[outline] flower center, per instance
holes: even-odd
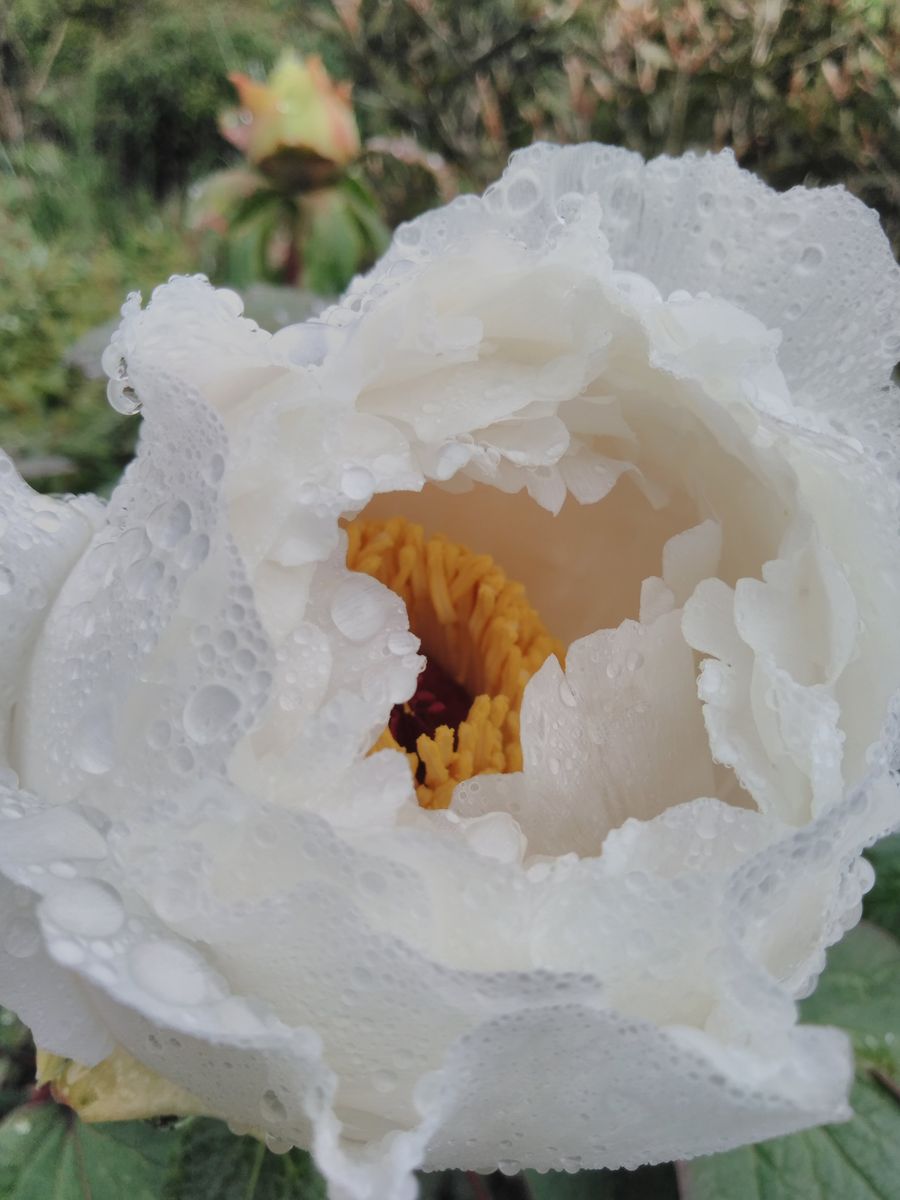
[[[387,520],[358,519],[348,524],[348,568],[373,576],[400,596],[406,606],[412,631],[420,638],[428,661],[413,698],[393,709],[388,725],[372,749],[405,749],[415,781],[419,804],[426,808],[447,808],[456,784],[479,774],[518,771],[522,766],[518,718],[526,683],[552,653],[564,663],[564,646],[549,634],[527,599],[523,585],[509,579],[489,555],[475,553],[441,535],[426,538],[422,527],[395,516]]]

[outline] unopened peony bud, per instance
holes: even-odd
[[[282,186],[293,189],[318,187],[331,181],[359,153],[360,139],[350,99],[350,84],[336,84],[331,80],[320,59],[314,55],[302,61],[292,52],[286,52],[273,69],[267,83],[260,83],[241,73],[231,73],[230,78],[239,93],[240,108],[226,113],[219,124],[223,135],[243,152],[252,163]]]

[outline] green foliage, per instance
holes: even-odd
[[[863,924],[830,950],[828,965],[814,994],[802,1004],[802,1019],[813,1023],[838,1025],[850,1033],[857,1055],[857,1079],[850,1098],[855,1115],[847,1124],[831,1125],[681,1165],[681,1200],[883,1200],[896,1195],[900,1171],[900,943],[888,932]]]
[[[299,1151],[277,1155],[272,1153],[261,1143],[250,1137],[235,1137],[222,1122],[200,1119],[186,1123],[171,1165],[168,1179],[160,1200],[198,1200],[208,1197],[218,1200],[325,1200],[325,1188],[308,1155]]]
[[[678,1190],[674,1168],[669,1163],[630,1171],[590,1170],[573,1173],[549,1172],[542,1174],[527,1170],[524,1174],[532,1200],[678,1200]]]
[[[129,187],[144,186],[158,198],[233,157],[218,133],[216,120],[220,109],[233,102],[233,90],[227,78],[228,72],[239,67],[259,74],[273,59],[278,48],[273,38],[258,29],[258,22],[244,18],[233,19],[225,28],[211,13],[185,6],[134,21],[123,38],[104,46],[96,55],[92,72],[93,142],[112,173]]]
[[[0,1200],[118,1200],[125,1195],[131,1200],[160,1200],[176,1138],[139,1121],[91,1127],[80,1122],[70,1111],[47,1101],[27,1104],[13,1112],[0,1125]]]
[[[455,169],[463,186],[480,188],[498,174],[510,150],[538,139],[567,142],[595,139],[625,145],[646,155],[732,146],[739,160],[780,188],[805,181],[843,183],[880,211],[897,245],[900,233],[900,5],[874,0],[790,4],[667,0],[623,4],[613,0],[435,0],[411,5],[403,0],[318,1],[298,7],[286,1],[282,7],[339,73],[355,80],[358,114],[366,134],[411,133],[426,149],[440,152]],[[397,191],[391,211],[406,214],[403,191]]]
[[[866,898],[864,911],[867,918],[900,937],[900,834],[895,834],[876,844],[866,855],[876,870],[876,883]]]
[[[802,1019],[811,1023],[837,1025],[849,1033],[853,1041],[858,1068],[877,1070],[900,1081],[900,945],[893,935],[882,929],[864,922],[829,951],[828,966],[816,990],[801,1006]]]
[[[250,1137],[235,1137],[222,1122],[205,1119],[190,1120],[167,1126],[138,1121],[92,1125],[80,1122],[74,1114],[43,1095],[17,1109],[0,1124],[0,1200],[122,1200],[228,1200],[325,1200],[324,1185],[306,1153],[295,1151],[285,1155],[272,1155],[262,1143]]]
[[[127,247],[116,249],[100,236],[90,244],[45,243],[37,238],[14,199],[0,214],[0,293],[4,298],[0,329],[0,443],[32,473],[36,483],[51,490],[83,490],[105,485],[116,475],[130,456],[135,427],[108,407],[102,381],[85,379],[81,372],[65,365],[64,356],[69,346],[82,332],[115,314],[128,291],[148,287],[172,271],[189,269],[192,260],[184,242],[160,222],[134,230]]]
[[[682,1170],[682,1200],[887,1200],[895,1196],[900,1172],[900,1106],[896,1097],[875,1082],[858,1082],[850,1098],[857,1116],[846,1125],[832,1125],[685,1164]]]
[[[34,1055],[29,1033],[25,1026],[10,1012],[0,1009],[0,1119],[20,1102],[25,1090],[34,1079]]]
[[[338,296],[358,272],[366,270],[387,247],[390,235],[366,186],[348,174],[332,186],[294,195],[275,190],[259,173],[235,170],[212,175],[196,197],[194,213],[215,210],[217,219],[214,226],[207,216],[202,251],[202,267],[211,277],[242,289],[255,282],[292,284],[326,297]],[[253,189],[246,195],[246,180]]]

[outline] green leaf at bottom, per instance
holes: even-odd
[[[297,1150],[281,1155],[274,1154],[261,1142],[249,1136],[235,1136],[223,1122],[210,1119],[195,1119],[184,1124],[179,1153],[173,1164],[163,1200],[325,1200],[325,1186],[307,1153]]]
[[[854,1119],[679,1165],[681,1200],[896,1200],[900,1195],[900,1036],[900,943],[884,930],[863,924],[830,950],[828,964],[815,993],[800,1006],[804,1021],[841,1027],[851,1036],[857,1056],[857,1080],[850,1097]]]
[[[850,1097],[856,1116],[847,1124],[832,1125],[682,1164],[679,1175],[683,1200],[896,1200],[900,1192],[900,1106],[894,1096],[875,1081],[859,1080]]]
[[[160,1130],[142,1121],[93,1126],[82,1124],[72,1112],[50,1102],[19,1107],[0,1124],[0,1200],[130,1200],[158,1200],[178,1137],[172,1132]]]

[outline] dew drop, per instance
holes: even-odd
[[[57,532],[61,524],[61,520],[58,512],[53,509],[48,508],[37,511],[34,515],[33,520],[34,526],[44,532],[51,533]]]
[[[76,877],[77,871],[73,864],[64,860],[57,860],[50,863],[48,867],[48,872],[58,878],[69,879]]]
[[[101,775],[111,770],[115,760],[115,752],[112,713],[105,705],[89,710],[81,719],[76,728],[74,736],[73,757],[76,765],[88,774]]]
[[[576,192],[568,192],[560,196],[556,203],[556,213],[559,220],[564,224],[577,220],[584,206],[584,194]]]
[[[287,1114],[284,1104],[273,1090],[269,1089],[264,1092],[260,1102],[260,1109],[263,1119],[267,1121],[273,1120],[278,1121],[285,1121]]]
[[[163,577],[165,569],[162,562],[157,559],[135,561],[125,572],[124,577],[125,586],[134,597],[141,600],[145,600],[151,597],[156,591]]]
[[[509,1176],[516,1175],[520,1170],[520,1164],[517,1160],[509,1159],[503,1159],[497,1162],[497,1169],[503,1174]]]
[[[53,891],[42,901],[42,911],[46,918],[63,931],[83,937],[98,938],[110,936],[119,930],[124,920],[124,912],[118,895],[111,887],[97,880],[82,879]]]
[[[12,571],[8,568],[4,566],[0,566],[0,596],[8,594],[13,588],[15,581],[15,577]]]
[[[435,477],[440,480],[449,480],[462,468],[467,464],[472,456],[472,450],[467,446],[459,442],[448,442],[441,447],[437,453],[435,467]]]
[[[341,477],[341,489],[346,496],[353,500],[368,500],[372,495],[375,488],[375,479],[371,472],[363,466],[351,466],[344,470]]]
[[[791,235],[797,229],[801,222],[801,218],[799,213],[792,211],[781,211],[774,216],[770,223],[770,227],[772,234],[775,238],[782,239]]]
[[[207,997],[207,977],[202,963],[185,949],[171,943],[156,941],[136,946],[131,953],[131,968],[136,982],[151,995],[168,1003],[184,1005],[200,1005]]]
[[[269,1133],[265,1133],[265,1142],[267,1147],[273,1154],[280,1155],[289,1153],[293,1148],[293,1144],[290,1140],[283,1139]]]
[[[523,213],[528,211],[540,201],[541,191],[537,181],[531,174],[523,174],[512,180],[507,193],[507,203],[510,211],[514,213]]]
[[[147,520],[147,532],[151,540],[160,547],[170,549],[185,537],[190,530],[192,518],[191,509],[182,499],[174,502],[166,501],[155,509]]]
[[[798,261],[797,269],[800,273],[807,274],[812,273],[819,269],[824,261],[825,257],[825,252],[820,246],[814,245],[808,245],[802,252]]]
[[[226,730],[242,708],[240,698],[230,689],[222,685],[210,684],[202,687],[190,698],[185,706],[183,717],[185,733],[199,744],[207,744],[215,740]]]
[[[112,379],[107,385],[107,397],[110,404],[113,409],[123,415],[135,415],[141,411],[141,403],[135,390],[126,379]]]
[[[203,473],[207,481],[211,484],[215,484],[219,482],[224,474],[225,466],[225,460],[221,454],[215,453],[210,458]]]
[[[74,967],[79,965],[84,961],[85,953],[82,947],[77,943],[68,939],[54,939],[48,943],[48,949],[55,960],[64,966]]]
[[[375,580],[364,576],[355,576],[341,584],[335,592],[331,605],[332,620],[340,632],[351,641],[359,643],[367,641],[382,629],[388,618],[390,610],[390,598],[385,588]]]
[[[388,649],[395,655],[402,656],[415,653],[419,647],[419,638],[409,631],[394,631],[388,635],[387,642]]]
[[[15,958],[28,958],[38,950],[41,941],[39,928],[34,920],[27,917],[15,917],[8,925],[4,935],[3,944],[8,954]]]

